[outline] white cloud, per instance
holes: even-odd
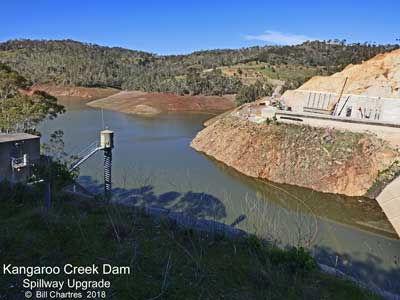
[[[246,35],[245,38],[247,40],[255,40],[267,42],[280,45],[293,45],[300,44],[308,40],[312,41],[314,40],[318,40],[317,38],[309,37],[308,36],[295,34],[278,32],[276,31],[268,30],[263,33],[264,34],[256,35]]]

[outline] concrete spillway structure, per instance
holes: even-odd
[[[353,120],[369,120],[388,123],[400,124],[400,99],[396,98],[387,98],[367,95],[341,94],[318,91],[302,90],[294,90],[290,91],[286,91],[281,100],[287,105],[291,107],[294,112],[301,113],[306,113],[325,114],[340,117],[346,117]],[[331,110],[336,104],[336,108],[333,112]]]
[[[400,175],[386,187],[379,195],[376,199],[400,238]]]

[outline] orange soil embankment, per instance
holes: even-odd
[[[214,96],[182,96],[173,94],[157,93],[150,93],[135,91],[123,91],[111,96],[88,103],[89,106],[94,107],[98,107],[125,113],[147,116],[153,116],[165,112],[195,112],[218,113],[229,110],[235,107],[234,99],[234,95]]]
[[[350,64],[343,70],[330,76],[315,76],[301,86],[298,90],[312,90],[325,92],[340,93],[347,77],[347,81],[344,90],[344,94],[356,94],[380,97],[396,98],[400,98],[400,49],[388,53],[380,54],[371,59],[359,64],[354,65]]]
[[[320,128],[282,123],[272,124],[263,123],[257,124],[239,119],[229,114],[220,118],[198,133],[190,145],[195,149],[212,157],[248,176],[269,180],[274,182],[295,185],[323,192],[353,196],[371,196],[389,182],[398,171],[399,153],[385,142],[372,135],[333,130],[329,128]]]

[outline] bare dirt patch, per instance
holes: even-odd
[[[235,107],[234,99],[234,95],[214,96],[182,96],[173,94],[157,93],[149,93],[137,91],[123,91],[105,98],[87,103],[90,107],[98,107],[125,113],[148,116],[152,116],[166,112],[188,112],[211,113],[220,113],[231,109]]]
[[[337,93],[340,93],[344,83],[345,78],[348,78],[344,91],[345,94],[357,94],[381,97],[396,98],[400,98],[400,49],[388,53],[380,54],[363,63],[354,65],[350,64],[342,71],[334,74],[328,77],[318,76],[313,77],[299,88],[301,90],[312,90]]]

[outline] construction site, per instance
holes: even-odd
[[[400,51],[396,50],[389,53],[379,55],[358,65],[349,65],[342,71],[331,76],[315,76],[295,90],[289,90],[280,95],[275,95],[241,107],[231,114],[237,117],[258,124],[269,122],[273,120],[282,123],[306,125],[312,127],[373,135],[382,140],[398,152],[400,148]],[[400,237],[400,177],[398,171],[393,180],[375,197]],[[393,164],[398,164],[398,160],[394,160]]]

